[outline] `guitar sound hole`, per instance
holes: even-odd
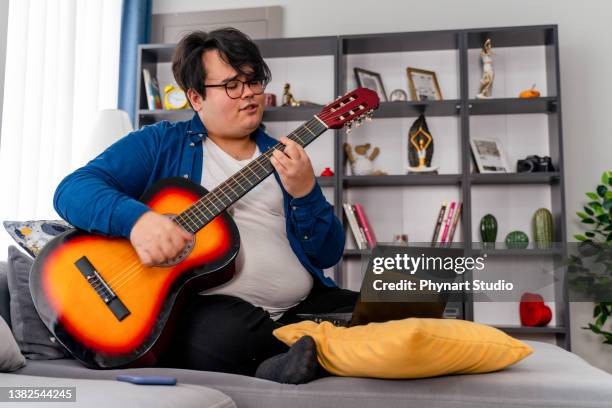
[[[173,266],[181,262],[189,256],[193,249],[195,244],[195,233],[191,240],[187,243],[185,247],[179,255],[172,259],[155,266],[162,267],[166,267]],[[175,214],[163,214],[166,216],[172,218],[176,216]]]

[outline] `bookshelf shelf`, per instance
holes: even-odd
[[[536,172],[537,173],[512,173],[490,174],[470,174],[471,184],[491,184],[495,185],[512,184],[547,184],[558,183],[560,179],[560,172],[544,172],[540,173]]]
[[[471,115],[497,115],[520,114],[547,114],[556,112],[557,106],[557,97],[539,97],[530,99],[512,98],[480,99],[470,99],[468,107]]]
[[[567,330],[565,327],[559,326],[528,327],[515,325],[495,325],[495,327],[509,334],[544,334],[548,333],[555,334],[566,334]]]
[[[407,175],[394,175],[372,176],[343,176],[342,179],[345,187],[369,187],[392,186],[434,185],[458,185],[461,181],[461,175],[454,174],[444,175],[428,175],[411,174]]]
[[[375,114],[375,118],[392,118],[415,117],[424,114],[427,116],[457,116],[460,112],[460,100],[445,100],[443,101],[415,102],[404,101],[382,102]]]
[[[485,249],[481,248],[477,249],[473,249],[473,253],[480,256],[481,255],[486,254],[489,256],[558,256],[563,254],[561,248],[545,249],[530,248],[523,249],[507,248],[499,247],[501,248],[489,249]]]
[[[318,176],[320,177],[316,177],[317,183],[322,187],[330,187],[335,186],[336,182],[336,178],[332,176]]]
[[[349,249],[345,249],[344,254],[342,254],[346,257],[359,257],[365,254],[366,255],[368,255],[372,252],[369,250]]]

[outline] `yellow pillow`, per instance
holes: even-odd
[[[281,327],[272,332],[277,338],[290,346],[302,336],[309,335],[313,337],[317,346],[319,363],[329,372],[341,376],[388,378],[417,378],[437,376],[448,374],[481,373],[499,370],[518,362],[533,352],[531,347],[493,327],[463,320],[445,319],[410,318],[382,323],[375,323],[347,328],[335,326],[328,322],[318,323],[306,321]]]

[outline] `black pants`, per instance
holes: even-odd
[[[287,351],[288,347],[272,335],[272,331],[284,325],[300,321],[296,314],[311,313],[352,312],[360,293],[338,288],[328,288],[319,283],[316,279],[310,294],[301,303],[290,309],[277,321],[273,321],[265,310],[236,297],[224,295],[195,296],[184,310],[182,319],[179,323],[172,341],[160,364],[164,366],[240,374],[252,376],[260,363],[270,357]]]

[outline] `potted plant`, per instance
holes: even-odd
[[[596,192],[587,192],[586,195],[591,201],[584,207],[584,211],[580,211],[576,213],[587,229],[584,233],[573,235],[578,242],[578,255],[571,255],[568,264],[569,283],[572,289],[589,294],[595,301],[593,316],[594,321],[583,328],[603,337],[603,343],[612,344],[612,332],[604,330],[603,326],[612,314],[612,262],[612,171],[605,171],[601,177],[601,184],[596,187]]]

